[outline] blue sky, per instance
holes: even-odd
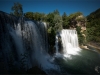
[[[90,13],[98,9],[99,7],[100,9],[100,0],[0,0],[0,10],[5,12],[10,13],[11,11],[11,7],[15,4],[13,3],[18,2],[22,4],[23,5],[23,9],[24,13],[27,12],[39,12],[49,14],[47,13],[52,12],[57,9],[58,9],[61,15],[62,15],[65,11],[67,15],[71,15],[69,14],[77,12],[79,11],[83,13],[85,17],[86,16],[90,14]]]

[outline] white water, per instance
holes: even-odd
[[[56,49],[56,53],[58,53],[58,36],[56,34],[56,42],[55,40],[56,47],[55,45]]]
[[[43,39],[46,39],[42,37],[45,35],[43,31],[43,30],[41,30],[41,33],[35,23],[31,21],[25,21],[24,26],[24,30],[21,31],[21,25],[19,22],[16,28],[16,30],[11,29],[13,30],[10,32],[10,33],[14,40],[16,47],[19,60],[20,60],[22,59],[21,54],[24,54],[25,52],[29,53],[29,57],[27,59],[26,57],[27,65],[27,69],[28,69],[35,65],[36,66],[37,66],[43,69],[44,70],[54,70],[58,71],[60,70],[58,66],[55,64],[53,64],[53,60],[52,59],[54,58],[50,57],[50,55],[45,51],[47,51],[46,49],[48,48],[44,47],[48,45],[46,45],[47,41]],[[31,49],[27,51],[24,45],[25,45],[25,40],[23,42],[23,38],[26,39],[28,41],[31,48]],[[43,24],[41,24],[41,25],[42,29],[43,29],[42,25],[45,25]],[[23,37],[22,39],[22,35],[23,33]],[[44,34],[41,34],[42,33]],[[48,75],[48,72],[47,73]]]
[[[47,36],[46,31],[46,23],[40,22],[34,23],[36,22],[31,21],[27,21],[23,19],[24,20],[20,19],[16,19],[18,18],[15,19],[13,17],[10,18],[12,18],[11,20],[9,17],[11,16],[9,16],[3,17],[5,16],[1,16],[2,15],[2,13],[0,16],[1,18],[0,19],[1,21],[0,20],[0,25],[1,29],[4,29],[2,30],[1,31],[3,36],[2,35],[2,40],[3,40],[1,43],[1,39],[0,42],[1,44],[2,42],[2,51],[4,54],[4,58],[7,62],[7,64],[11,62],[9,62],[10,58],[10,51],[14,60],[14,64],[19,67],[20,67],[21,63],[20,65],[21,61],[19,61],[23,59],[23,57],[22,58],[21,53],[22,55],[26,53],[27,55],[26,59],[25,57],[24,60],[27,62],[22,62],[26,64],[26,67],[24,68],[28,69],[34,66],[38,66],[44,70],[50,70],[50,69],[54,70],[59,71],[59,67],[53,63],[54,58],[51,58],[47,52],[48,50]],[[62,55],[67,56],[69,55],[67,54],[79,54],[76,52],[81,50],[80,49],[78,45],[78,41],[77,34],[75,30],[62,30],[60,34],[62,42],[63,50],[64,54]],[[58,41],[59,37],[57,35],[56,37],[56,51],[59,55],[60,54],[59,51]],[[16,20],[20,21],[15,23],[15,20]],[[13,18],[14,20],[12,23],[12,21]],[[1,22],[2,20],[4,22]],[[5,18],[6,20],[5,22]]]
[[[78,54],[78,53],[81,49],[80,50],[78,42],[77,31],[75,30],[70,30],[64,29],[62,30],[61,31],[59,35],[61,36],[61,37],[63,49],[63,53],[65,54],[62,54],[66,57],[69,57],[69,55],[74,55]],[[58,48],[56,48],[56,52],[58,52]],[[57,43],[56,42],[56,47],[58,47]],[[57,38],[56,40],[58,41]]]
[[[7,16],[4,12],[5,16],[0,13],[0,31],[2,35],[2,37],[0,41],[0,46],[1,44],[2,48],[1,52],[5,54],[3,55],[1,54],[3,58],[6,62],[6,67],[7,65],[9,69],[9,67],[8,63],[12,63],[9,61],[11,60],[9,59],[14,60],[12,64],[13,64],[19,68],[21,67],[21,63],[22,61],[25,65],[26,70],[32,68],[30,67],[38,66],[38,67],[43,69],[44,71],[49,70],[54,70],[59,71],[58,65],[54,64],[52,57],[47,53],[48,49],[47,35],[46,28],[47,26],[45,22],[39,22],[27,20],[24,20],[24,18],[15,18],[14,20],[14,17],[9,15]],[[16,19],[16,23],[15,21]],[[27,55],[24,55],[25,54]],[[13,56],[10,56],[11,55]],[[23,62],[24,61],[26,62]]]

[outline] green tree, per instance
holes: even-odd
[[[69,15],[69,19],[73,19],[71,20],[75,19],[77,19],[75,18],[79,16],[83,14],[81,12],[77,12]]]
[[[81,32],[81,28],[82,27],[78,26],[76,28],[78,36],[78,40],[80,45],[85,44],[85,39]]]
[[[54,28],[56,32],[60,31],[62,28],[62,17],[60,15],[56,14],[55,16],[54,14],[54,21],[55,25]]]
[[[46,20],[49,24],[48,29],[48,33],[47,31],[48,35],[48,38],[49,48],[50,53],[52,49],[53,51],[53,47],[55,44],[55,34],[54,25],[55,27],[54,20],[54,13],[50,13],[48,14],[47,15]]]
[[[87,16],[87,26],[86,24],[87,30],[87,38],[88,42],[92,42],[90,41],[95,42],[100,42],[100,16],[99,18],[100,14],[100,8],[95,11],[91,13],[89,13],[91,14]]]
[[[32,14],[34,15],[33,16],[34,20],[39,21],[41,20],[41,16],[40,13],[36,12]]]
[[[77,17],[83,14],[81,12],[77,12],[72,14],[71,13],[68,17],[69,19],[69,23],[70,27],[75,28],[77,23]],[[82,20],[82,19],[81,18],[81,20]]]
[[[47,22],[49,22],[49,26],[48,29],[52,27],[54,29],[55,33],[58,31],[60,31],[62,28],[62,17],[60,15],[58,10],[54,10],[53,12],[48,14],[47,17]]]
[[[18,3],[14,3],[14,7],[13,5],[11,9],[13,11],[13,15],[18,16],[22,16],[23,14],[23,9],[21,4],[17,2]]]
[[[24,14],[25,17],[31,19],[33,19],[33,12],[28,12]]]
[[[62,24],[64,29],[68,29],[69,27],[69,20],[65,12],[64,12],[62,16],[63,23]]]
[[[28,12],[24,14],[25,17],[30,19],[38,21],[43,20],[41,21],[46,21],[46,16],[47,18],[46,14],[37,12],[33,13],[35,12]]]
[[[56,32],[60,31],[62,28],[62,17],[60,15],[58,10],[54,10],[53,12],[48,14],[46,18],[48,18],[45,20],[49,23],[48,30],[48,38],[49,46],[49,50],[50,52],[54,52],[53,49],[54,51],[55,39]]]
[[[41,13],[41,21],[45,21],[46,23],[46,19],[47,15],[44,13]]]
[[[53,13],[59,15],[61,14],[59,12],[56,8],[56,11],[55,9]]]

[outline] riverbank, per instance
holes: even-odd
[[[92,42],[90,42],[86,45],[94,48],[99,52],[100,54],[100,43]]]
[[[79,47],[82,49],[90,50],[94,50],[100,53],[100,43],[93,42],[89,42],[88,44],[84,46],[82,45]]]

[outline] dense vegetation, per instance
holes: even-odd
[[[87,17],[87,27],[86,25],[87,29],[87,39],[89,43],[91,41],[96,42],[100,42],[100,7],[99,9],[93,12],[89,15]]]
[[[76,18],[79,16],[84,15],[80,12],[77,12],[69,15],[69,17],[66,13],[65,11],[61,16],[58,10],[57,9],[52,12],[47,14],[43,13],[35,12],[27,12],[23,14],[23,12],[22,5],[19,3],[14,3],[14,6],[12,8],[13,12],[10,14],[12,14],[19,17],[19,16],[23,16],[32,20],[41,21],[42,21],[46,22],[48,26],[47,25],[48,40],[49,45],[49,49],[52,50],[54,49],[55,41],[55,37],[56,33],[60,31],[62,29],[69,29],[69,28],[71,29],[76,28],[78,35],[79,43],[82,44],[86,44],[86,41],[84,41],[85,39],[82,34],[86,34],[85,35],[87,34],[87,38],[86,36],[88,42],[91,41],[93,41],[100,42],[100,19],[99,15],[100,17],[100,9],[97,10],[86,17],[86,18],[84,17]],[[87,31],[81,32],[81,27],[84,27],[85,25],[82,26],[82,22],[86,22],[85,20],[86,20],[87,17],[87,22],[86,27],[87,27]],[[80,23],[81,21],[81,26],[79,26],[77,25],[79,21]]]
[[[12,6],[13,12],[14,13],[10,13],[16,16],[23,16],[32,20],[41,21],[42,21],[46,22],[48,26],[47,27],[48,38],[49,48],[50,50],[54,50],[55,41],[55,37],[56,33],[60,31],[62,29],[76,28],[77,27],[76,23],[77,25],[77,21],[80,21],[84,19],[85,18],[80,18],[76,19],[78,16],[83,15],[81,12],[77,12],[69,15],[69,17],[66,13],[65,11],[61,16],[58,10],[57,9],[52,12],[47,14],[43,13],[35,12],[27,12],[23,14],[25,15],[21,14],[23,13],[22,10],[23,12],[22,5],[19,3],[15,3],[13,7]],[[82,38],[81,37],[78,39],[81,40],[82,43]],[[79,36],[82,36],[80,34],[79,34]],[[78,33],[81,31],[77,30],[80,31]]]
[[[86,40],[84,39],[86,39],[83,35],[83,34],[87,34],[87,38],[88,42],[92,41],[96,42],[100,42],[100,21],[99,23],[100,19],[100,9],[99,9],[87,16],[87,26],[86,24],[87,30],[82,31],[82,27],[85,27],[86,18],[84,17],[77,18],[82,15],[84,15],[80,12],[77,12],[69,15],[69,17],[66,13],[65,11],[63,14],[64,15],[60,15],[59,11],[57,9],[52,12],[47,14],[43,13],[35,12],[29,12],[23,13],[23,9],[21,4],[19,3],[14,3],[14,6],[11,8],[13,12],[12,11],[11,15],[15,15],[17,17],[23,17],[33,20],[38,21],[42,21],[43,23],[43,21],[47,23],[47,33],[48,37],[49,49],[49,53],[52,53],[50,54],[54,53],[55,49],[54,48],[55,42],[55,38],[56,32],[57,34],[60,30],[65,29],[70,29],[68,28],[72,29],[76,28],[78,34],[78,38],[80,45],[86,44]],[[28,56],[24,55],[20,55],[22,56],[21,62],[20,60],[21,64],[21,69],[22,71],[20,72],[23,72],[25,68],[24,69],[25,64],[22,62],[26,62],[23,60]],[[18,71],[17,70],[14,66],[13,64],[12,66],[13,62],[13,60],[9,61],[12,62],[12,63],[8,64],[12,67],[11,69],[11,73],[14,72]],[[36,69],[32,68],[28,71],[26,72],[28,73],[33,72],[31,73],[36,72],[38,72],[39,68],[35,67],[35,68]],[[44,72],[40,70],[41,74],[43,72],[45,74]],[[80,23],[79,27],[78,24],[78,23]]]

